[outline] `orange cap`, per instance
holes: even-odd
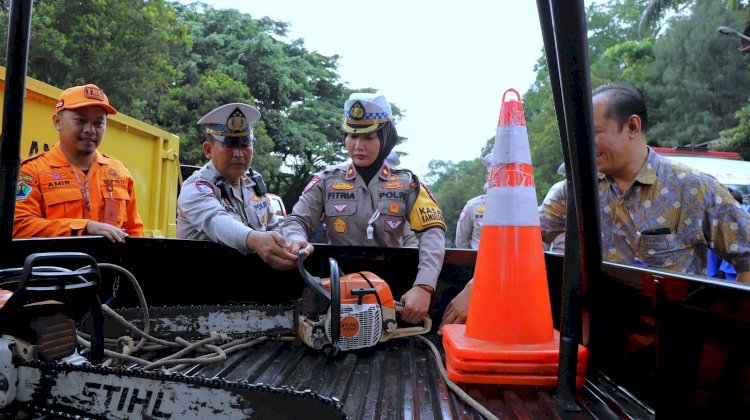
[[[107,97],[103,90],[93,84],[87,84],[87,85],[71,87],[63,91],[55,106],[57,114],[64,109],[76,109],[91,106],[100,106],[105,109],[107,114],[117,114],[116,109],[110,105]]]

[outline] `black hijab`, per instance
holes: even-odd
[[[366,184],[369,184],[370,180],[375,176],[382,166],[384,161],[396,145],[398,139],[398,135],[394,125],[391,121],[389,121],[382,124],[382,125],[377,131],[380,142],[380,149],[375,161],[371,164],[365,167],[354,165],[356,169]]]

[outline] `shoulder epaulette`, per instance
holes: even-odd
[[[396,169],[398,170],[394,170],[394,172],[399,173],[408,173],[410,176],[410,182],[415,184],[418,185],[420,184],[420,181],[417,175],[411,171],[407,169]]]
[[[49,152],[45,151],[33,155],[22,160],[21,163],[22,164],[26,162],[32,161],[38,158],[43,156],[47,153]]]

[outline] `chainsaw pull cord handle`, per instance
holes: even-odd
[[[325,298],[331,303],[331,293],[323,287],[322,282],[320,277],[316,277],[311,275],[307,271],[304,266],[305,249],[300,249],[297,263],[299,272],[301,276],[307,285],[309,287],[314,291]]]
[[[358,272],[357,274],[359,274],[368,284],[372,289],[376,290],[374,294],[378,303],[379,306],[382,307],[382,303],[379,295],[377,292],[377,290],[374,285],[362,272]]]
[[[330,356],[335,356],[339,350],[340,330],[341,307],[340,284],[340,277],[341,273],[335,258],[329,258],[331,294],[330,304],[331,314],[331,340],[333,349]]]

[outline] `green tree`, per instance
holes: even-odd
[[[732,48],[728,48],[727,39],[716,32],[717,26],[735,26],[744,19],[744,13],[729,10],[721,3],[708,0],[696,0],[689,16],[676,18],[671,22],[669,30],[654,44],[654,73],[658,79],[644,89],[649,100],[649,110],[652,127],[648,138],[660,145],[673,146],[699,143],[716,138],[720,131],[736,125],[735,111],[745,104],[750,86],[750,63]]]
[[[750,104],[747,104],[736,112],[735,116],[738,120],[738,124],[734,127],[725,130],[720,133],[727,141],[719,145],[718,150],[734,151],[740,153],[744,160],[750,160]]]
[[[463,207],[468,200],[484,193],[483,187],[486,181],[487,170],[482,162],[482,157],[490,153],[495,139],[491,137],[480,152],[480,157],[470,160],[461,161],[454,163],[450,161],[432,160],[429,164],[429,169],[424,181],[429,183],[445,219],[447,227],[446,238],[446,246],[451,247],[455,246],[455,231],[458,218]]]
[[[209,70],[196,80],[193,84],[174,87],[159,99],[153,113],[162,118],[161,126],[166,130],[178,135],[181,140],[181,147],[180,158],[183,163],[189,162],[200,165],[207,162],[201,146],[206,136],[202,126],[198,126],[196,122],[207,112],[226,103],[242,102],[254,105],[255,101],[248,87],[242,83],[217,70]],[[259,171],[266,177],[274,176],[278,171],[281,161],[270,153],[273,147],[273,142],[266,132],[263,121],[253,124],[256,141],[254,148],[253,168]]]
[[[172,63],[170,52],[184,49],[188,43],[186,28],[178,22],[171,3],[163,0],[121,0],[117,1],[97,0],[80,1],[68,0],[48,0],[35,3],[32,15],[32,32],[29,53],[28,70],[29,76],[61,88],[88,83],[95,83],[104,89],[113,105],[122,112],[140,118],[143,104],[165,92],[178,75]],[[0,24],[3,33],[7,32],[7,9],[1,13]],[[0,53],[5,60],[6,45],[1,45]]]
[[[274,162],[284,162],[282,167],[266,167],[262,169],[270,189],[280,194],[288,206],[294,204],[302,190],[313,174],[331,164],[346,159],[340,127],[343,103],[351,91],[340,82],[337,67],[338,56],[328,57],[306,49],[302,40],[285,41],[289,25],[264,18],[256,21],[251,15],[232,10],[218,10],[197,3],[176,6],[180,20],[187,26],[193,45],[183,65],[184,79],[179,85],[194,84],[207,71],[216,70],[247,87],[262,115],[262,120],[273,147],[267,152]],[[185,156],[193,160],[197,155]]]

